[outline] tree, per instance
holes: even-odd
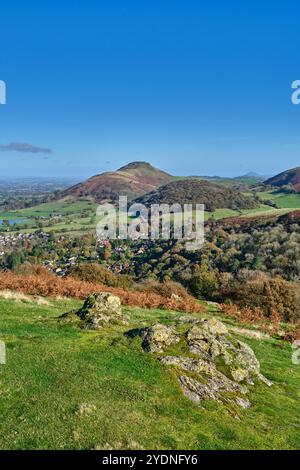
[[[217,273],[213,270],[209,271],[207,264],[204,264],[196,268],[189,282],[189,287],[191,291],[197,298],[202,299],[211,299],[218,288],[218,284]]]
[[[24,261],[24,257],[21,253],[17,252],[13,252],[7,256],[6,263],[7,267],[12,270],[14,270],[18,268]]]

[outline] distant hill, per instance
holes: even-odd
[[[255,178],[260,179],[264,178],[259,174],[255,172],[251,171],[246,174],[241,176],[236,177],[237,179],[240,178]]]
[[[270,185],[275,187],[282,188],[286,186],[291,186],[296,192],[300,192],[300,167],[299,167],[288,170],[287,170],[273,177],[266,180],[264,184],[266,185]]]
[[[148,206],[152,204],[171,204],[178,203],[182,205],[186,203],[201,204],[205,204],[206,210],[211,211],[220,208],[226,208],[235,210],[242,209],[250,209],[256,207],[255,201],[236,190],[214,183],[204,180],[188,178],[174,181],[150,193],[136,199],[135,201],[144,204]]]
[[[184,178],[200,179],[208,181],[213,182],[242,191],[248,191],[250,186],[256,186],[261,184],[268,177],[264,177],[253,172],[240,176],[233,177],[219,176],[207,176],[203,175],[199,176],[189,176]]]
[[[169,183],[173,178],[171,175],[154,167],[146,162],[132,162],[116,171],[112,172],[107,172],[94,176],[83,182],[75,185],[62,192],[60,198],[69,197],[92,197],[96,202],[109,201],[114,202],[118,199],[119,195],[127,195],[129,200],[150,192],[156,189],[160,186]]]

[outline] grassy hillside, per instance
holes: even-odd
[[[294,449],[300,447],[300,423],[299,400],[300,367],[291,364],[291,348],[289,344],[273,340],[245,340],[255,351],[262,365],[262,372],[275,383],[270,389],[258,384],[251,393],[252,407],[248,410],[239,411],[240,420],[231,415],[222,405],[208,400],[202,409],[183,396],[180,390],[174,373],[164,368],[153,356],[142,351],[138,338],[129,343],[122,333],[130,328],[159,321],[169,324],[181,315],[177,312],[124,308],[129,318],[129,326],[111,328],[100,332],[85,332],[66,325],[59,325],[56,318],[64,312],[79,306],[81,302],[69,299],[41,301],[18,296],[18,300],[0,300],[0,338],[5,341],[7,349],[7,365],[0,365],[1,416],[0,449],[92,449],[96,448],[133,449]]]
[[[95,176],[66,190],[61,193],[62,197],[69,196],[77,198],[89,196],[98,202],[106,201],[117,202],[120,195],[126,195],[129,200],[154,190],[160,186],[172,181],[173,177],[167,173],[154,167],[146,162],[133,162],[116,171],[103,173]]]
[[[285,186],[291,186],[298,192],[300,192],[300,167],[290,169],[283,172],[269,179],[265,182],[266,185],[270,185],[276,187],[281,188]]]
[[[156,190],[137,199],[137,202],[144,204],[148,207],[152,204],[178,204],[182,205],[187,203],[198,204],[204,204],[207,211],[212,212],[217,209],[224,208],[235,210],[250,209],[254,209],[256,205],[255,201],[251,198],[242,194],[238,191],[213,183],[204,180],[196,179],[180,179],[159,188]]]

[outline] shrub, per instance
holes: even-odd
[[[285,321],[296,322],[300,317],[300,287],[298,283],[287,281],[279,277],[272,278],[266,274],[259,272],[249,272],[247,276],[243,272],[243,276],[230,284],[220,292],[223,299],[229,299],[241,307],[249,307],[250,309],[261,308],[265,316],[269,318],[273,316],[275,311]]]
[[[168,299],[177,298],[184,300],[190,298],[188,291],[180,284],[172,281],[158,282],[160,281],[146,281],[141,284],[137,286],[137,289],[144,292],[148,292],[160,295]]]
[[[282,323],[282,318],[277,311],[273,310],[271,315],[268,319],[265,315],[264,312],[260,307],[256,307],[252,309],[248,307],[243,307],[239,308],[236,304],[222,304],[221,309],[225,314],[235,319],[240,323],[250,324],[254,324],[255,326],[259,326],[260,330],[272,335],[276,335],[281,331]]]
[[[29,275],[33,274],[34,275],[50,275],[54,276],[46,267],[36,264],[25,263],[19,267],[16,271],[18,274]]]
[[[214,294],[218,288],[218,280],[217,275],[215,271],[210,271],[205,264],[200,268],[197,267],[188,284],[189,288],[193,295],[199,299],[213,300]]]
[[[132,277],[128,275],[119,275],[114,273],[105,267],[95,263],[82,263],[73,269],[70,274],[73,278],[78,279],[85,281],[95,283],[99,283],[111,287],[121,287],[125,289],[131,288],[134,282]]]

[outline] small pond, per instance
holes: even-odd
[[[0,219],[0,225],[3,225],[3,220],[8,220],[10,226],[11,225],[19,224],[25,221],[22,219],[9,219],[11,220],[5,219]]]

